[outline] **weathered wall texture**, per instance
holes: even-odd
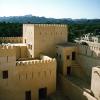
[[[22,43],[23,41],[23,37],[0,37],[0,43]]]
[[[53,25],[45,24],[24,24],[23,27],[23,37],[24,43],[27,42],[25,43],[31,46],[32,46],[31,50],[30,50],[32,57],[39,57],[39,54],[42,53],[43,53],[49,56],[55,56],[56,48],[56,44],[60,43],[64,43],[67,42],[68,32],[68,30],[67,25],[57,25],[53,24],[55,25],[51,24]]]
[[[64,75],[68,75],[67,73],[68,67],[72,68],[69,70],[71,70],[70,73],[71,77],[72,75],[75,76],[80,77],[80,78],[84,77],[84,72],[82,66],[81,66],[77,63],[77,59],[76,58],[78,53],[78,49],[76,45],[73,45],[69,43],[64,44],[66,45],[58,45],[57,48],[57,53],[58,67],[59,72],[60,72]],[[72,59],[72,55],[73,51],[75,54],[75,59]]]
[[[100,64],[100,59],[99,55],[100,57],[100,52],[99,47],[97,48],[89,46],[91,47],[87,46],[81,45],[78,45],[78,50],[79,48],[78,52],[77,59],[76,57],[78,64],[79,62],[79,65],[83,67],[88,76],[91,77],[92,67],[97,66],[99,66]]]
[[[11,66],[7,67],[3,66],[2,68],[0,64],[0,100],[12,100],[13,97],[13,100],[25,100],[25,92],[27,91],[31,91],[31,96],[32,100],[38,100],[39,98],[39,89],[42,88],[47,88],[47,95],[48,95],[56,91],[56,60],[54,59],[51,59],[47,60],[39,60],[23,61],[17,61],[15,66]],[[2,76],[2,71],[3,71],[6,70],[8,71],[8,79],[3,79]]]
[[[60,83],[61,83],[62,90],[65,95],[68,96],[69,99],[72,100],[98,100],[93,97],[88,93],[83,90],[71,82],[72,81],[67,80],[67,78],[65,78],[65,77],[60,75],[59,78],[60,79],[61,79]]]

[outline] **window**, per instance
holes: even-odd
[[[70,58],[70,56],[68,54],[66,58],[67,58],[68,61]]]
[[[2,72],[3,76],[3,79],[7,79],[8,77],[8,71],[7,70]]]
[[[72,60],[75,60],[76,56],[76,53],[74,52],[72,52]]]

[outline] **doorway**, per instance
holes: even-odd
[[[47,95],[47,88],[40,88],[39,91],[39,100],[43,100],[46,99]]]
[[[72,52],[72,60],[75,60],[76,56],[76,52]]]
[[[71,74],[71,67],[69,67],[71,66],[67,67],[67,75],[70,76]]]
[[[31,100],[31,91],[26,91],[25,94],[25,100]]]

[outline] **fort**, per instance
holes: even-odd
[[[0,37],[0,100],[13,100],[26,100],[56,100],[51,98],[50,97],[60,88],[64,95],[66,99],[67,100],[100,100],[100,90],[99,86],[100,82],[100,44],[96,42],[88,41],[88,43],[84,41],[85,43],[86,44],[78,43],[72,43],[68,42],[68,26],[66,25],[52,24],[23,24],[23,37]],[[93,44],[95,43],[96,45]]]

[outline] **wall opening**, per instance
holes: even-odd
[[[47,95],[47,88],[40,88],[39,91],[39,100],[41,100],[46,99]]]
[[[71,74],[71,67],[69,67],[71,66],[67,67],[67,75],[70,76]]]
[[[69,54],[68,56],[67,54],[66,59],[69,60],[70,58]]]
[[[72,52],[72,60],[75,60],[76,56],[76,52]]]
[[[31,100],[31,91],[26,91],[25,94],[25,100]]]
[[[2,72],[3,76],[3,79],[7,79],[8,77],[8,71],[7,70]]]

